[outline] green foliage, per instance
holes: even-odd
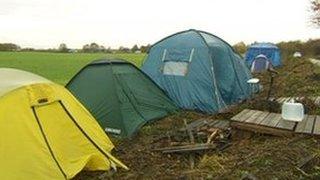
[[[109,50],[108,48],[108,50],[103,46],[93,42],[94,43],[84,45],[82,49],[82,52],[87,53],[94,53],[105,52]]]
[[[151,47],[151,45],[149,44],[145,46],[141,46],[140,49],[142,53],[147,53]]]
[[[132,52],[135,52],[139,50],[139,47],[135,44],[131,49]]]
[[[68,52],[68,49],[66,44],[65,43],[61,43],[59,46],[58,51],[61,52]]]
[[[313,40],[311,39],[306,42],[298,41],[281,42],[277,44],[280,49],[281,49],[282,54],[283,54],[286,56],[292,56],[293,53],[297,51],[301,52],[303,55],[303,56],[307,55],[308,56],[320,56],[320,39],[315,39]]]
[[[38,74],[47,78],[51,80],[64,85],[84,66],[90,62],[96,59],[103,58],[109,58],[116,57],[128,60],[137,66],[140,67],[145,54],[115,54],[93,53],[56,53],[34,52],[0,52],[0,67],[7,67],[16,68],[32,72]]]
[[[0,51],[15,51],[20,50],[20,47],[18,45],[11,43],[4,43],[0,44]]]
[[[243,54],[247,51],[247,47],[245,43],[244,42],[240,42],[236,44],[232,47],[238,52],[238,53]]]

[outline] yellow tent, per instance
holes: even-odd
[[[127,169],[127,167],[111,155],[110,151],[115,147],[89,112],[62,86],[53,83],[43,78],[28,72],[7,68],[0,68],[0,179],[69,179],[73,177],[82,170],[108,170],[117,166]]]

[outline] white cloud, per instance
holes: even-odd
[[[219,36],[232,44],[242,40],[248,43],[255,41],[270,41],[275,42],[286,40],[306,39],[320,37],[319,29],[308,28],[308,1],[302,0],[241,0],[199,0],[195,1],[167,0],[156,1],[140,0],[116,0],[112,1],[98,0],[0,0],[0,42],[13,42],[21,45],[42,48],[57,47],[59,43],[64,42],[70,47],[80,47],[84,44],[94,42],[108,46],[117,47],[121,45],[132,47],[135,43],[142,44],[153,43],[167,35],[183,30],[192,28],[205,30]]]

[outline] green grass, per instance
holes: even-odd
[[[35,73],[53,81],[59,83],[63,85],[67,83],[80,69],[90,62],[97,59],[102,58],[109,58],[116,57],[124,59],[129,61],[140,67],[145,56],[145,54],[133,54],[128,53],[122,54],[115,54],[93,53],[58,53],[36,52],[0,52],[0,67],[8,67],[20,69]]]

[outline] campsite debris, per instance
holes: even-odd
[[[241,178],[241,180],[258,180],[258,178],[254,175],[250,173],[245,173]]]
[[[188,124],[186,119],[183,119],[184,123],[184,127],[174,132],[169,133],[164,136],[158,138],[153,142],[158,142],[165,139],[167,140],[166,147],[156,148],[155,147],[154,151],[159,151],[163,153],[186,153],[189,157],[190,168],[193,169],[195,164],[195,157],[198,153],[202,153],[208,150],[214,150],[221,151],[230,146],[229,139],[231,135],[229,125],[229,121],[225,120],[218,120],[200,119]]]
[[[186,127],[186,130],[190,139],[190,143],[193,144],[195,143],[194,137],[190,128],[187,128],[187,124],[188,126],[186,119],[183,119],[185,127]],[[194,167],[194,154],[192,153],[189,154],[189,158],[190,168],[193,169]]]
[[[215,144],[209,144],[205,143],[203,144],[192,144],[179,146],[175,146],[160,148],[154,150],[157,151],[161,151],[163,153],[182,153],[186,152],[188,153],[194,151],[200,151],[212,149],[214,149],[218,146]]]
[[[310,108],[309,106],[312,105],[314,109],[315,107],[316,109],[319,105],[320,107],[320,96],[313,96],[309,97],[281,97],[276,99],[276,101],[280,103],[289,102],[292,100],[297,101],[295,102],[299,102],[305,105]]]
[[[281,118],[281,114],[272,113],[261,111],[245,109],[241,112],[233,117],[232,116],[232,121],[231,126],[234,128],[251,131],[278,136],[285,136],[289,137],[295,134],[300,134],[315,135],[320,136],[320,116],[310,115],[305,115],[304,119],[300,122],[287,121]]]
[[[297,167],[298,168],[304,171],[307,171],[308,169],[312,169],[314,166],[320,162],[320,159],[318,155],[317,154],[314,154],[310,155],[304,158],[300,161],[298,162]]]

